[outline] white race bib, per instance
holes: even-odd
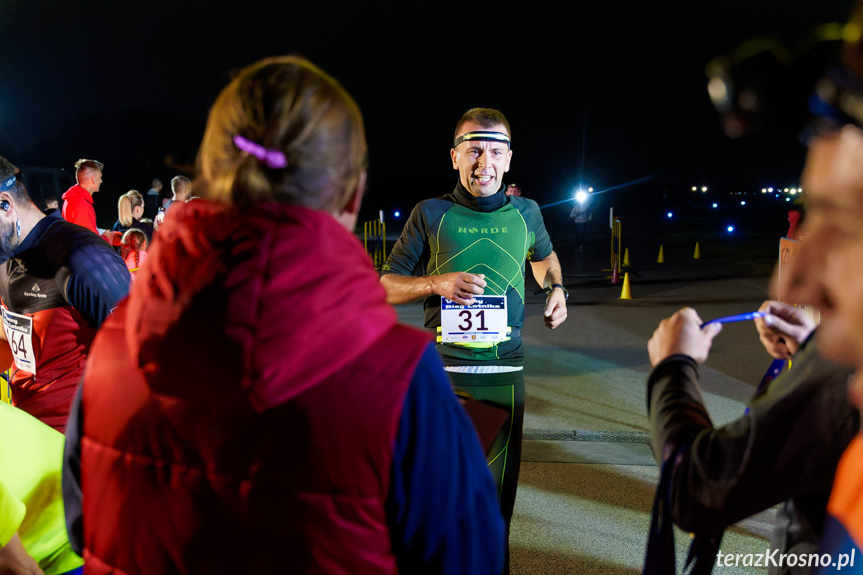
[[[35,355],[32,342],[33,326],[33,321],[32,317],[15,313],[3,308],[2,311],[4,332],[11,348],[17,368],[36,375]]]
[[[505,296],[475,296],[475,303],[470,306],[461,305],[443,297],[441,299],[441,314],[442,342],[457,343],[480,343],[499,342],[507,339],[507,328],[508,320]]]

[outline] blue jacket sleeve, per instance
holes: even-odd
[[[473,426],[455,397],[434,346],[430,344],[421,359],[407,393],[396,440],[388,504],[388,510],[394,550],[402,573],[490,574],[499,575],[503,567],[504,527],[494,485]]]
[[[97,247],[86,246],[71,255],[69,262],[70,276],[66,289],[66,298],[73,307],[84,316],[92,326],[99,327],[123,298],[128,294],[131,280],[130,272],[120,256],[106,243],[100,239],[106,245]]]
[[[81,483],[81,446],[80,442],[82,434],[83,416],[82,397],[83,385],[79,385],[74,396],[69,418],[67,422],[61,482],[67,533],[72,548],[78,555],[83,557],[84,542],[83,537],[83,497]]]

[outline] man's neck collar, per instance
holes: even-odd
[[[504,206],[507,201],[507,197],[505,193],[506,185],[502,184],[500,188],[495,194],[488,196],[473,196],[463,185],[459,179],[455,191],[464,205],[476,211],[486,213],[492,212]]]

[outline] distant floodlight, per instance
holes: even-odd
[[[697,187],[695,186],[693,186],[692,189],[692,191],[697,191]]]
[[[729,225],[727,228],[727,232],[729,232],[730,233],[734,231],[734,227]]]
[[[707,192],[708,190],[709,189],[705,186],[704,185],[701,189],[702,192]]]
[[[775,190],[771,187],[769,187],[767,188],[768,192],[772,193]]]
[[[714,208],[718,208],[718,203],[713,203],[712,206]]]
[[[672,212],[668,212],[667,215],[668,218],[672,218],[673,217],[673,213]]]
[[[767,189],[765,188],[764,187],[761,191],[762,195],[763,194],[767,193]]]
[[[591,187],[588,187],[587,191],[591,193],[595,190]]]
[[[587,201],[588,193],[583,190],[578,190],[575,195],[575,200],[581,204],[582,204]]]
[[[741,206],[745,206],[746,205],[746,201],[745,200],[740,202]]]
[[[400,216],[400,212],[399,211],[395,211],[394,213],[394,217],[397,218],[401,217]]]

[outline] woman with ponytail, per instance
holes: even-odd
[[[148,242],[152,241],[152,237],[154,229],[152,224],[147,222],[141,221],[144,211],[144,199],[142,194],[136,190],[131,190],[120,197],[118,201],[118,214],[119,216],[112,229],[114,231],[123,233],[132,228],[137,228],[141,230],[146,234]]]

